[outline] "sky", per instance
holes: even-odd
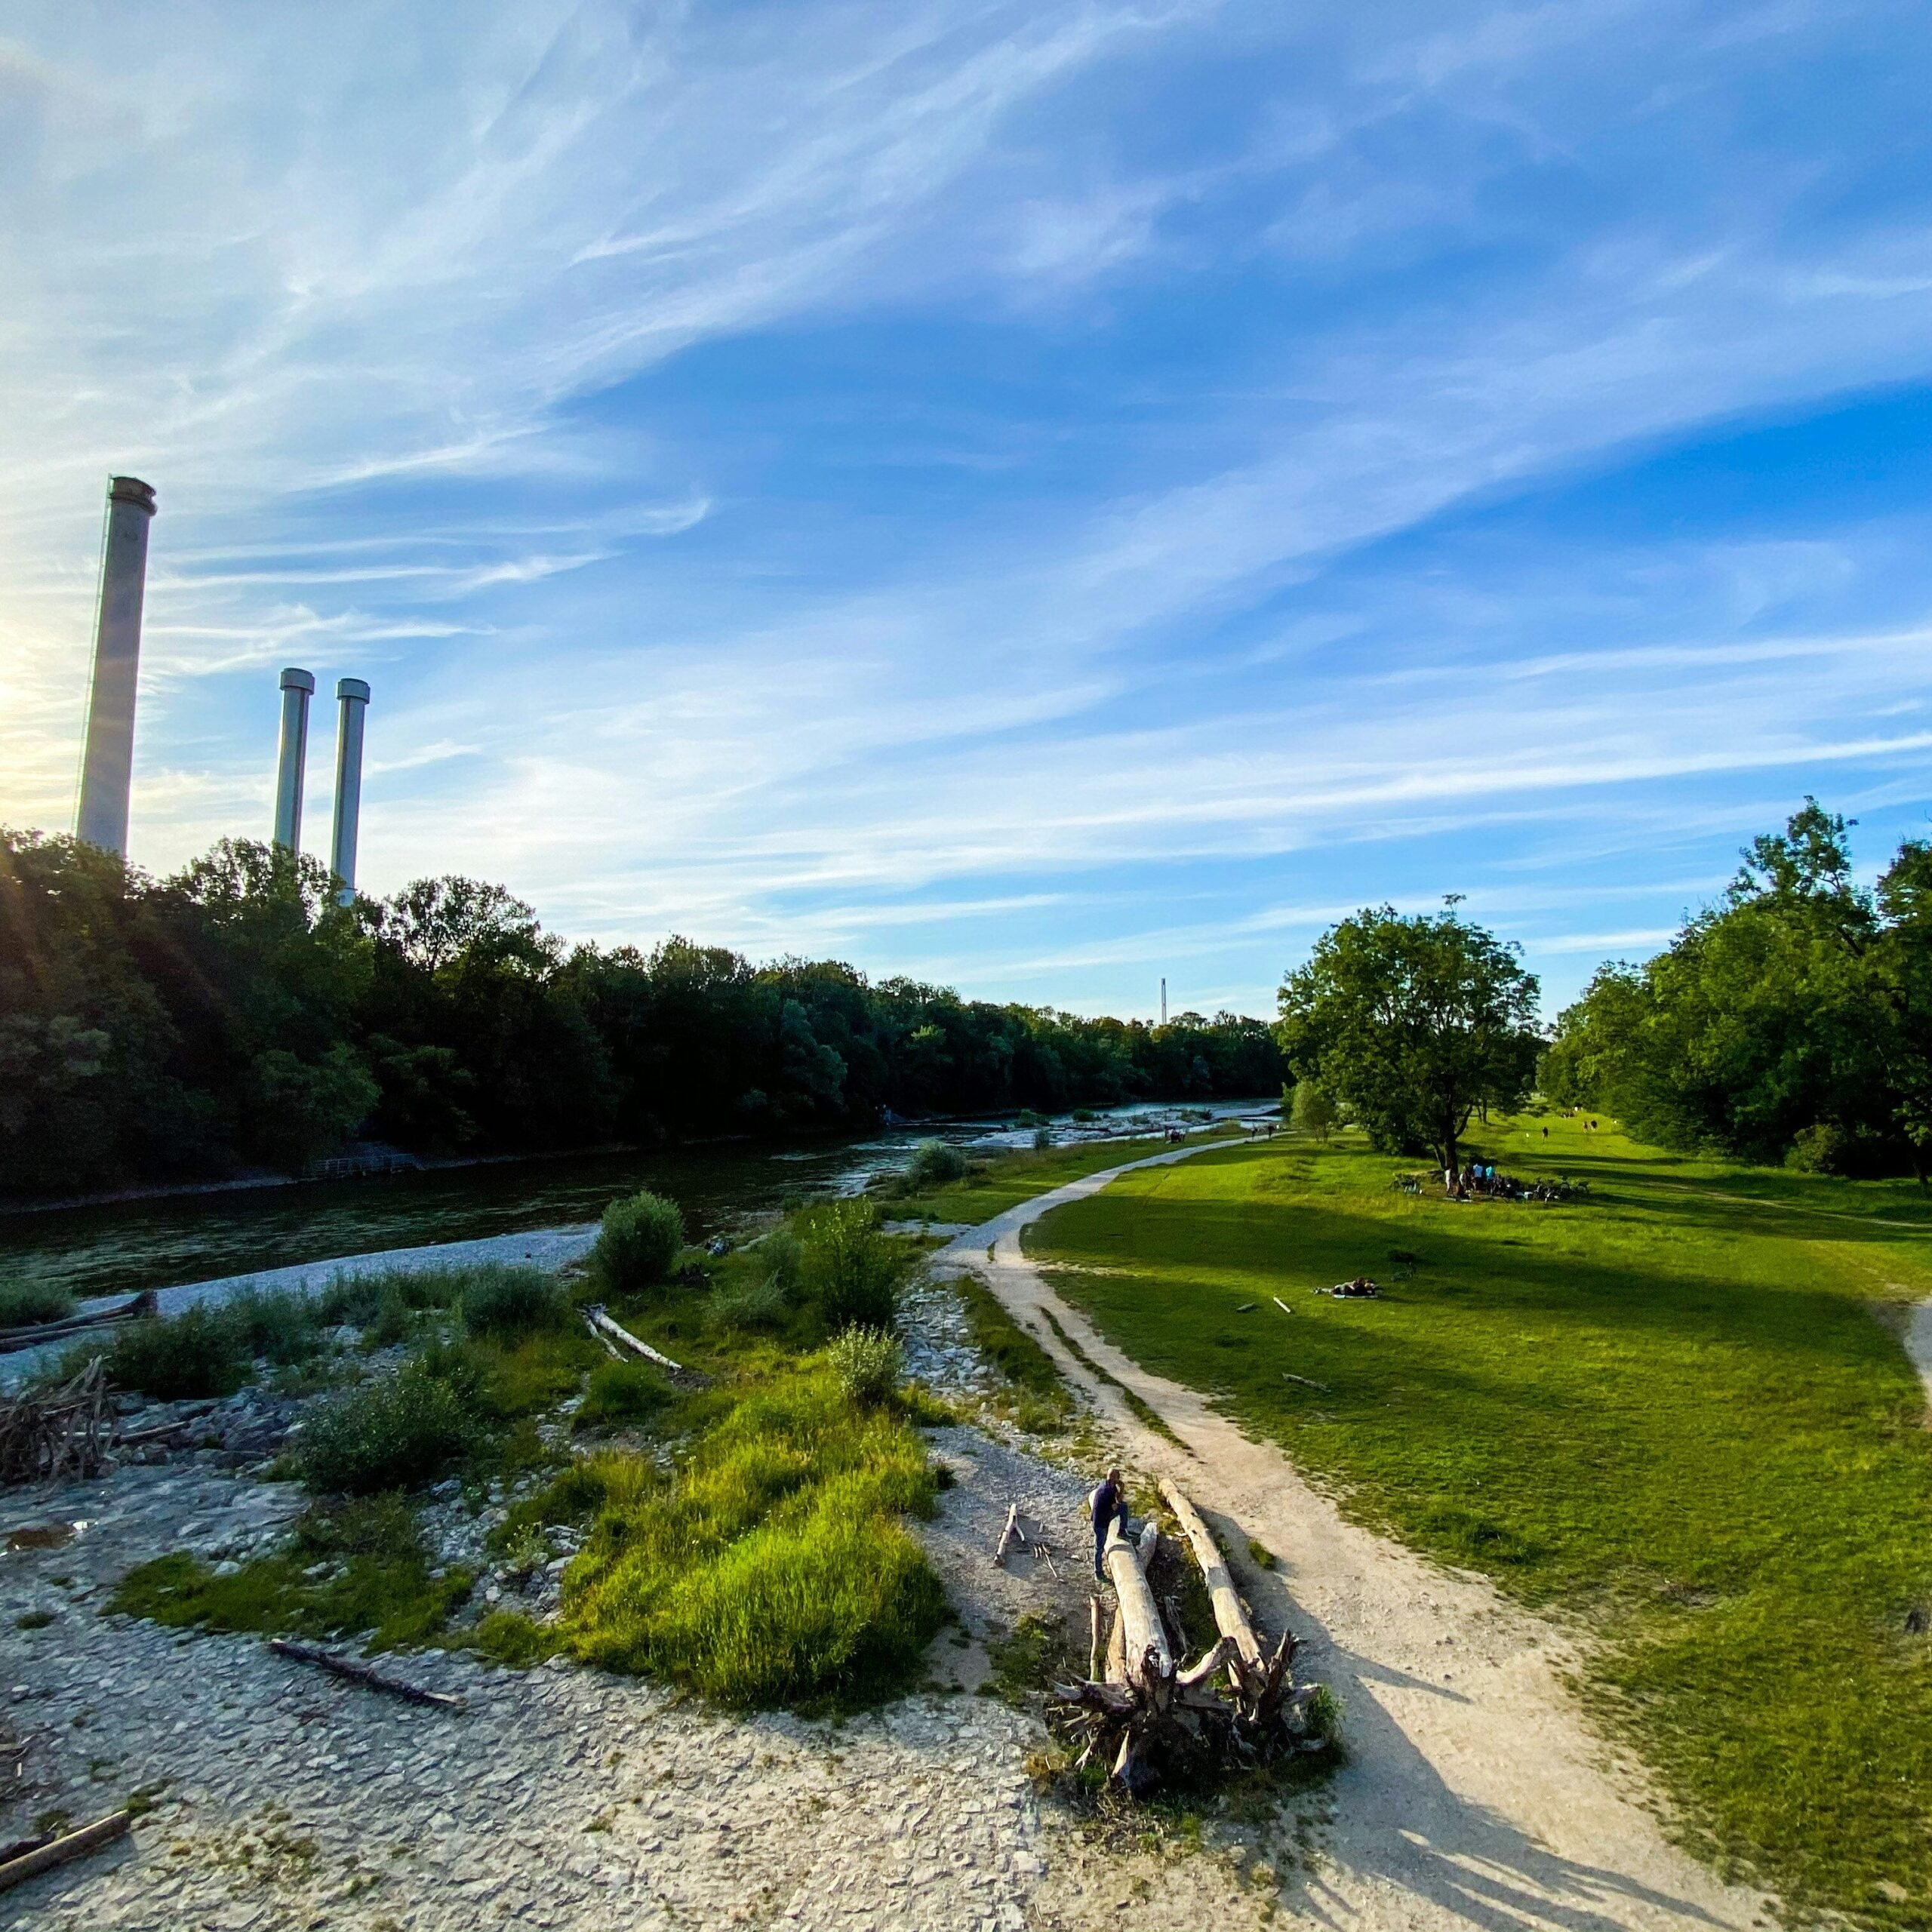
[[[1653,953],[1808,793],[1850,817],[1866,876],[1932,817],[1932,16],[1910,5],[1446,4],[877,4],[112,5],[26,0],[0,31],[0,823],[72,829],[106,477],[155,486],[129,856],[163,873],[226,835],[269,835],[281,666],[317,676],[303,844],[327,854],[337,677],[371,683],[359,884],[374,894],[451,871],[503,881],[566,937],[650,946],[670,934],[1090,1013],[1231,1009],[1261,1014],[1322,928],[1364,904],[1463,909],[1521,946],[1552,1017],[1604,958]]]

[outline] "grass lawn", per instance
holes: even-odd
[[[1424,1164],[1296,1139],[1229,1149],[1133,1174],[1035,1226],[1028,1242],[1063,1293],[1150,1369],[1226,1397],[1231,1411],[1336,1491],[1350,1512],[1453,1563],[1484,1571],[1517,1599],[1586,1619],[1602,1639],[1583,1689],[1661,1774],[1694,1847],[1723,1869],[1761,1877],[1802,1917],[1832,1909],[1901,1932],[1932,1921],[1932,1484],[1924,1396],[1894,1333],[1906,1305],[1932,1292],[1932,1204],[1912,1183],[1853,1183],[1673,1156],[1552,1116],[1498,1122],[1476,1145],[1511,1172],[1588,1177],[1592,1198],[1572,1205],[1463,1204],[1392,1192],[1392,1177]],[[1340,1303],[1310,1292],[1363,1271],[1380,1282],[1386,1300]]]
[[[882,1212],[895,1219],[919,1219],[977,1224],[1028,1200],[1086,1175],[1163,1152],[1165,1144],[1158,1134],[1085,1142],[1038,1152],[1028,1151],[998,1155],[960,1180],[900,1196],[882,1192],[878,1197]]]

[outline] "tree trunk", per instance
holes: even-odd
[[[1163,1478],[1160,1487],[1191,1548],[1208,1590],[1218,1631],[1233,1644],[1235,1654],[1235,1672],[1238,1681],[1251,1674],[1258,1678],[1265,1669],[1260,1644],[1210,1529],[1192,1503],[1172,1480]]]

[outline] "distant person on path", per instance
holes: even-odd
[[[1104,1579],[1102,1556],[1109,1528],[1117,1522],[1124,1537],[1127,1511],[1122,1475],[1118,1468],[1109,1468],[1102,1483],[1091,1494],[1090,1511],[1095,1542],[1094,1570],[1096,1578]]]

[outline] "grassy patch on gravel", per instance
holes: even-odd
[[[1017,1426],[1035,1435],[1059,1435],[1068,1429],[1075,1414],[1074,1401],[1050,1355],[1016,1320],[981,1280],[968,1273],[957,1278],[955,1284],[964,1301],[968,1331],[976,1346],[1001,1377],[1006,1387],[994,1400],[994,1408]]]
[[[148,1618],[167,1626],[329,1638],[365,1634],[367,1654],[431,1641],[443,1632],[451,1615],[469,1596],[475,1577],[465,1569],[434,1575],[409,1504],[394,1494],[316,1506],[298,1519],[290,1540],[280,1549],[221,1576],[201,1559],[177,1552],[137,1567],[122,1579],[108,1602],[109,1611]]]
[[[918,1545],[896,1519],[933,1510],[935,1481],[924,1442],[895,1409],[860,1407],[844,1395],[829,1367],[817,1360],[752,1387],[704,1432],[681,1468],[668,1475],[640,1457],[610,1454],[574,1464],[536,1507],[545,1520],[591,1521],[587,1546],[565,1573],[562,1635],[575,1655],[604,1667],[667,1678],[737,1706],[838,1705],[864,1701],[911,1684],[946,1611],[943,1589]]]
[[[1901,1932],[1932,1918],[1932,1643],[1922,1630],[1932,1596],[1932,1451],[1923,1392],[1894,1332],[1903,1304],[1932,1292],[1932,1206],[1910,1183],[1849,1183],[1672,1157],[1558,1118],[1497,1122],[1482,1151],[1514,1172],[1587,1177],[1592,1198],[1561,1208],[1448,1201],[1392,1192],[1392,1178],[1415,1164],[1299,1141],[1239,1147],[1134,1174],[1039,1223],[1031,1244],[1065,1296],[1149,1369],[1223,1395],[1247,1426],[1281,1441],[1304,1469],[1334,1484],[1352,1513],[1451,1562],[1484,1571],[1518,1599],[1585,1616],[1602,1635],[1583,1688],[1663,1774],[1694,1846],[1724,1869],[1758,1874],[1801,1915],[1835,1911]],[[1380,1301],[1334,1301],[1318,1291],[1363,1271],[1384,1283]]]
[[[1150,1136],[1084,1143],[1041,1151],[1024,1151],[974,1157],[967,1175],[955,1181],[889,1199],[885,1204],[892,1217],[977,1224],[1037,1195],[1095,1172],[1161,1152],[1165,1144],[1158,1136]]]

